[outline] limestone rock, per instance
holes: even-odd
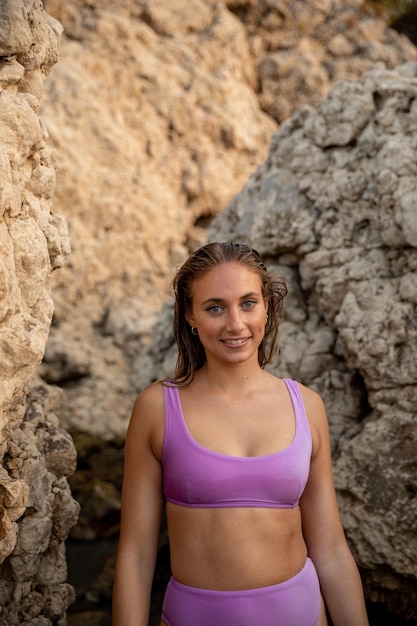
[[[25,0],[6,0],[2,2],[0,18],[0,156],[1,191],[0,196],[0,544],[0,625],[7,626],[23,623],[48,625],[64,619],[66,610],[74,595],[71,587],[66,584],[66,566],[64,542],[77,519],[79,508],[71,496],[66,478],[75,468],[76,452],[69,435],[60,428],[54,410],[58,409],[57,392],[40,383],[42,391],[27,398],[30,381],[43,357],[52,319],[51,272],[62,265],[69,252],[69,241],[65,218],[52,213],[52,199],[55,188],[54,154],[48,144],[48,133],[38,114],[45,78],[57,60],[62,26],[43,10],[42,3]]]
[[[0,432],[4,429],[2,439],[9,434],[22,418],[24,409],[23,403],[25,386],[42,359],[52,317],[53,307],[50,291],[50,274],[53,269],[60,266],[69,250],[68,237],[63,220],[51,214],[51,199],[55,186],[55,175],[51,150],[47,145],[47,132],[36,112],[39,107],[39,90],[25,83],[25,90],[21,82],[27,74],[45,76],[55,58],[61,28],[58,23],[42,11],[25,9],[25,2],[5,2],[0,27],[0,48],[4,57],[0,74],[0,166],[2,174],[2,193],[0,199],[0,265],[2,269],[0,281],[1,302],[0,309],[0,352],[2,366],[0,372]],[[23,72],[7,74],[8,56],[13,57],[12,63],[21,65]],[[12,55],[10,48],[16,40],[20,43]],[[26,43],[30,33],[30,44]]]
[[[414,238],[414,219],[416,199],[416,128],[417,64],[392,71],[377,67],[354,83],[340,82],[313,110],[303,109],[288,120],[274,137],[268,158],[213,224],[209,239],[243,239],[258,249],[289,281],[290,297],[281,333],[281,353],[274,370],[280,375],[296,377],[318,389],[326,400],[333,439],[335,480],[346,533],[362,570],[367,598],[381,602],[402,617],[417,619],[417,582],[416,555],[417,482],[416,437],[417,363],[414,352],[417,341],[417,314],[414,288],[417,269],[417,249]],[[404,205],[410,218],[404,220]]]
[[[67,429],[85,429],[108,439],[124,433],[133,398],[130,356],[126,350],[129,341],[147,333],[165,299],[172,268],[181,260],[195,240],[206,239],[199,221],[220,211],[265,156],[275,122],[260,110],[255,90],[255,67],[243,24],[220,2],[185,1],[161,2],[124,2],[122,7],[106,0],[96,7],[88,3],[45,0],[45,7],[65,25],[59,63],[49,78],[41,110],[52,142],[57,150],[57,185],[53,203],[69,220],[73,250],[69,263],[54,278],[55,316],[45,360],[40,371],[44,379],[65,386],[66,397],[61,418]]]
[[[384,604],[391,612],[404,619],[416,619],[417,593],[416,547],[417,489],[416,431],[417,371],[415,348],[417,341],[417,319],[416,300],[417,250],[413,242],[413,210],[409,207],[410,220],[403,221],[404,196],[408,208],[417,197],[415,185],[417,65],[407,64],[391,71],[378,66],[355,82],[339,82],[315,108],[301,107],[274,136],[268,157],[209,228],[209,240],[243,240],[260,250],[270,268],[284,276],[289,289],[280,336],[280,353],[272,368],[276,375],[295,378],[318,390],[325,399],[331,429],[335,479],[344,526],[353,552],[361,569],[367,599]],[[172,374],[176,356],[168,320],[172,319],[172,302],[167,302],[151,336],[156,337],[132,363],[140,383]],[[364,101],[367,105],[359,124],[357,114]],[[334,128],[344,128],[337,136]]]
[[[375,7],[360,0],[345,2],[341,0],[314,0],[307,2],[301,0],[270,2],[245,2],[241,0],[228,0],[227,4],[242,20],[247,30],[251,48],[257,60],[260,102],[263,110],[267,112],[279,123],[289,117],[297,106],[318,104],[322,97],[327,94],[331,86],[342,79],[355,80],[378,62],[383,62],[388,69],[417,58],[415,47],[403,36],[388,28]]]
[[[68,219],[73,249],[69,262],[53,278],[55,313],[45,360],[40,371],[45,380],[63,386],[65,395],[61,419],[63,426],[73,431],[84,429],[109,440],[124,433],[134,396],[141,383],[132,372],[132,346],[147,338],[168,292],[170,276],[189,250],[206,241],[206,227],[211,218],[222,210],[266,156],[273,131],[302,104],[316,104],[340,78],[356,79],[378,61],[392,67],[417,57],[414,45],[387,26],[384,20],[364,9],[362,1],[323,0],[286,2],[173,0],[85,2],[81,0],[44,0],[45,9],[65,25],[59,62],[47,80],[41,113],[57,155],[57,183],[53,206]],[[350,141],[345,129],[352,128],[351,120],[341,120],[323,140]],[[351,110],[356,125],[364,124],[372,103],[356,99],[358,111]],[[320,147],[306,164],[301,144],[297,146],[301,168],[321,167],[313,159],[322,157]],[[312,133],[328,127],[318,114]],[[404,206],[402,219],[411,220],[410,211]],[[139,375],[146,378],[144,366]],[[335,93],[334,106],[340,101]]]
[[[174,354],[169,326],[169,302],[161,312],[172,271],[189,250],[206,241],[209,221],[234,197],[260,162],[246,189],[234,199],[210,236],[243,238],[257,246],[284,275],[290,287],[280,358],[275,370],[316,386],[326,398],[332,430],[337,484],[349,537],[363,569],[369,594],[412,616],[415,593],[415,574],[403,541],[391,538],[396,519],[414,550],[409,518],[400,520],[400,509],[409,497],[409,516],[415,515],[414,460],[396,430],[411,440],[415,376],[411,344],[415,339],[415,99],[414,66],[411,62],[399,72],[386,73],[381,67],[357,82],[337,84],[323,102],[318,102],[340,78],[355,80],[378,61],[388,68],[417,59],[415,48],[363,7],[362,0],[322,0],[286,2],[173,0],[169,2],[54,0],[35,0],[5,0],[0,17],[0,175],[0,441],[2,498],[0,505],[0,624],[62,622],[73,592],[66,582],[64,541],[79,512],[66,480],[76,464],[72,440],[62,428],[88,432],[106,442],[124,433],[134,394],[151,380],[172,373]],[[27,403],[28,383],[43,356],[53,314],[51,274],[70,253],[66,220],[52,212],[52,203],[68,219],[73,245],[70,261],[52,278],[55,306],[51,335],[39,374],[64,392],[35,380]],[[362,477],[374,467],[386,469],[384,438],[392,442],[393,475],[382,478],[379,514],[370,510],[377,490]],[[99,483],[94,487],[100,514],[117,511],[117,499]],[[48,13],[65,24],[59,63],[43,85],[57,58],[62,27]],[[369,459],[369,435],[375,436],[375,458]],[[268,155],[270,135],[283,123]],[[402,486],[395,498],[392,489],[393,476]],[[380,513],[386,504],[392,505],[392,517]],[[351,471],[352,459],[358,457],[358,470]],[[402,603],[401,589],[407,589],[408,600]]]
[[[68,606],[74,599],[74,593],[66,582],[67,572],[64,543],[71,529],[77,522],[80,507],[72,497],[66,476],[75,470],[76,451],[68,434],[59,429],[57,416],[54,412],[59,406],[57,392],[43,384],[34,385],[28,397],[28,409],[23,422],[10,439],[3,460],[3,468],[9,479],[0,479],[0,499],[10,520],[16,519],[18,523],[13,523],[1,544],[0,585],[0,595],[2,599],[1,625],[17,623],[17,615],[22,612],[22,601],[24,596],[24,612],[33,618],[43,615],[51,623],[56,617],[56,610],[63,617]],[[33,597],[33,606],[27,601],[26,595]],[[61,459],[57,460],[54,453],[58,449]],[[54,609],[49,605],[53,599]]]
[[[84,430],[107,441],[123,435],[135,393],[153,380],[172,374],[175,356],[170,327],[171,303],[165,303],[171,273],[188,251],[205,242],[208,222],[230,202],[209,237],[245,239],[257,247],[285,277],[290,288],[276,372],[303,380],[323,392],[328,408],[341,506],[351,543],[362,567],[370,597],[391,603],[393,585],[409,585],[407,555],[394,559],[390,577],[370,550],[362,550],[372,530],[370,521],[357,536],[349,523],[350,497],[359,490],[349,469],[348,442],[359,443],[364,429],[386,415],[397,401],[389,394],[415,385],[412,356],[415,268],[414,264],[415,224],[413,206],[415,172],[413,62],[388,75],[381,66],[357,82],[375,63],[390,68],[417,59],[415,47],[366,9],[361,1],[265,2],[234,0],[222,2],[123,2],[123,7],[103,0],[99,4],[45,0],[45,7],[65,25],[60,62],[48,82],[48,94],[41,110],[58,155],[56,204],[69,220],[74,252],[64,270],[55,274],[56,315],[40,375],[64,389],[63,425],[77,434]],[[372,489],[352,520],[371,520]],[[93,485],[98,517],[105,509],[100,488]],[[377,540],[389,546],[389,529],[383,522]],[[269,134],[280,127],[267,157]],[[234,197],[254,170],[263,160],[243,191]],[[88,521],[84,519],[80,533],[88,534]],[[401,613],[401,601],[392,601]],[[81,478],[72,482],[78,491]],[[92,520],[97,515],[85,507]],[[388,561],[389,548],[381,552]]]

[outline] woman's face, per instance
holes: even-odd
[[[246,266],[235,262],[228,262],[219,265],[210,270],[194,283],[192,289],[192,311],[187,317],[188,324],[197,328],[200,340],[204,347],[207,361],[214,360],[232,363],[241,363],[254,358],[258,359],[258,348],[264,336],[267,305],[263,297],[261,282],[257,273]]]

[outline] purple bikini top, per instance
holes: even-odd
[[[183,415],[178,388],[168,384],[164,385],[165,408],[165,429],[162,462],[163,474],[163,491],[166,500],[181,506],[202,508],[241,507],[293,508],[297,506],[308,479],[312,447],[312,438],[300,390],[297,382],[289,379],[284,379],[292,401],[295,417],[295,435],[289,446],[278,452],[262,456],[246,457],[231,456],[210,450],[197,443],[190,434]]]

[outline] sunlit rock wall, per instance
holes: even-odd
[[[56,312],[41,373],[45,380],[63,386],[65,399],[61,418],[68,430],[89,432],[106,440],[123,435],[139,380],[132,373],[132,346],[139,337],[146,337],[168,292],[169,280],[176,266],[193,247],[205,241],[207,221],[222,210],[267,155],[273,131],[302,103],[315,104],[343,76],[355,79],[379,60],[391,68],[417,56],[414,45],[364,9],[362,0],[299,0],[272,2],[257,0],[99,0],[45,0],[46,9],[65,25],[58,65],[48,79],[42,109],[52,145],[57,149],[57,186],[53,205],[68,218],[73,252],[63,270],[54,274],[54,296]]]
[[[32,376],[43,357],[51,323],[53,308],[50,285],[51,272],[61,266],[70,249],[65,219],[52,213],[52,198],[55,187],[54,154],[48,146],[46,129],[38,114],[45,78],[58,58],[58,49],[62,28],[60,24],[45,13],[39,0],[2,0],[0,16],[0,364],[0,625],[7,626],[18,624],[42,625],[63,623],[66,609],[73,596],[72,588],[66,584],[65,540],[71,527],[77,520],[78,506],[71,496],[66,478],[75,470],[76,454],[71,438],[60,428],[58,420],[61,392],[34,381],[27,400]]]

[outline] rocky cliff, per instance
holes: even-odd
[[[68,219],[73,251],[64,268],[54,276],[55,315],[41,376],[64,389],[63,424],[73,430],[87,430],[109,439],[124,433],[134,394],[141,384],[132,370],[132,341],[147,336],[167,295],[171,272],[191,248],[206,240],[206,223],[223,208],[267,155],[272,134],[289,114],[304,103],[316,104],[334,82],[343,77],[356,78],[378,61],[390,68],[416,58],[416,49],[408,40],[386,26],[386,22],[362,7],[362,0],[267,1],[161,0],[142,2],[135,0],[112,1],[45,0],[45,8],[65,26],[58,65],[48,79],[41,112],[57,154],[57,183],[53,206]]]
[[[62,26],[43,11],[41,3],[11,0],[2,2],[0,17],[0,156],[1,182],[0,207],[0,566],[0,625],[7,626],[24,623],[42,626],[63,621],[67,607],[74,597],[73,589],[66,583],[65,541],[71,527],[76,523],[79,507],[70,494],[67,478],[75,470],[76,454],[71,438],[59,425],[58,416],[62,392],[35,381],[27,399],[31,378],[43,357],[52,317],[51,271],[61,266],[70,249],[65,219],[52,213],[52,198],[55,187],[54,154],[48,145],[46,129],[38,113],[45,77],[57,60]]]
[[[66,580],[64,541],[79,512],[66,483],[75,466],[74,436],[83,461],[91,461],[102,447],[108,460],[112,445],[123,436],[135,394],[152,380],[171,373],[174,359],[167,294],[172,271],[190,250],[209,239],[242,238],[257,247],[286,277],[290,288],[280,354],[273,370],[316,387],[326,399],[332,431],[337,489],[346,530],[364,577],[367,595],[401,617],[416,618],[415,522],[416,508],[414,404],[417,380],[413,355],[416,340],[415,99],[417,49],[360,0],[294,0],[163,1],[55,0],[40,0],[3,1],[0,17],[1,67],[0,153],[2,166],[1,229],[0,375],[2,419],[0,499],[1,508],[0,624],[65,624],[65,610],[74,595]],[[86,496],[83,476],[72,481],[86,513],[73,535],[92,538],[117,531],[118,495],[108,465],[101,480],[92,462],[93,486]],[[72,253],[58,273],[69,251],[66,223],[70,226]],[[112,529],[97,529],[111,519]]]
[[[339,82],[313,110],[303,108],[290,118],[274,137],[268,158],[215,222],[210,232],[210,239],[244,239],[259,250],[289,281],[290,300],[281,333],[281,350],[276,373],[300,379],[319,390],[326,400],[334,443],[334,469],[343,522],[354,553],[362,570],[368,598],[382,601],[407,618],[417,618],[417,538],[415,532],[417,513],[416,405],[417,397],[417,166],[417,64],[409,64],[390,72],[378,67],[355,82]]]
[[[284,276],[290,290],[280,334],[280,353],[272,368],[276,374],[301,380],[319,391],[325,399],[332,435],[335,479],[344,526],[362,574],[368,599],[385,604],[392,612],[408,619],[417,619],[416,519],[417,515],[416,403],[417,399],[417,362],[415,356],[417,341],[417,106],[417,64],[411,63],[391,71],[377,67],[354,82],[339,82],[315,108],[301,107],[274,136],[267,159],[212,224],[208,233],[210,240],[243,240],[258,249],[270,266]],[[167,322],[172,316],[172,304],[168,303],[144,362],[139,347],[133,363],[138,373],[143,361],[152,377],[171,372],[175,362],[175,349]]]

